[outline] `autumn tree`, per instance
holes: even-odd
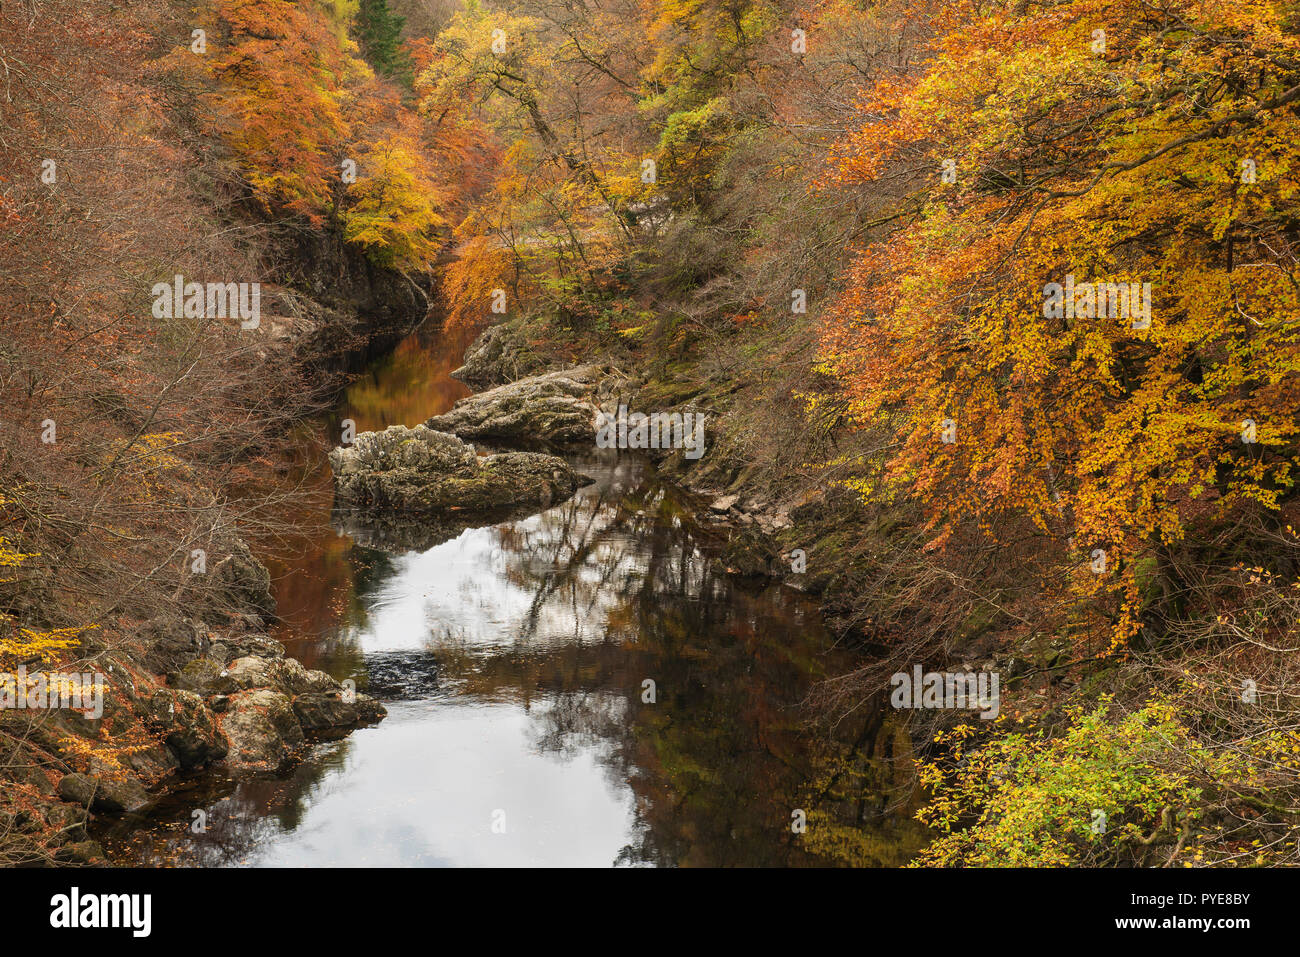
[[[925,504],[935,547],[944,545],[960,522],[973,522],[993,537],[1020,521],[1075,569],[1071,581],[1108,623],[1114,641],[1127,641],[1154,610],[1177,616],[1192,570],[1176,560],[1181,542],[1253,510],[1275,514],[1292,495],[1299,413],[1295,228],[1286,210],[1295,179],[1294,156],[1280,145],[1295,138],[1295,36],[1278,6],[1261,2],[1229,15],[1215,3],[1181,3],[1164,8],[1080,1],[1047,7],[953,5],[936,15],[931,57],[914,74],[881,78],[858,107],[865,120],[838,148],[827,189],[863,189],[904,166],[921,182],[903,204],[884,240],[864,248],[849,269],[847,290],[823,341],[827,366],[842,380],[857,421],[882,424],[898,438],[888,481]],[[1076,294],[1067,309],[1055,302],[1066,286],[1103,297]]]

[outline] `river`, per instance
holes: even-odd
[[[342,738],[314,742],[299,763],[281,774],[232,779],[210,771],[188,778],[148,811],[101,827],[96,835],[114,863],[213,866],[682,866],[904,863],[919,842],[905,798],[886,794],[895,737],[873,725],[842,737],[810,730],[802,704],[812,685],[843,663],[812,600],[784,587],[741,588],[720,572],[712,558],[726,534],[698,517],[701,504],[658,478],[649,461],[610,452],[567,456],[596,482],[562,504],[530,517],[479,528],[404,552],[374,549],[344,533],[331,511],[332,489],[326,454],[350,418],[358,432],[420,421],[446,410],[469,390],[450,376],[466,342],[416,333],[378,361],[349,389],[331,414],[304,426],[276,483],[294,491],[282,516],[290,531],[263,554],[273,574],[280,621],[272,635],[305,664],[354,681],[388,707],[386,720]]]

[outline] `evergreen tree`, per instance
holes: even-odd
[[[402,44],[401,34],[406,19],[389,8],[388,0],[362,0],[357,18],[358,41],[364,56],[374,69],[382,75],[411,83],[413,79],[410,59]]]

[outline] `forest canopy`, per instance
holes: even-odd
[[[883,706],[889,672],[922,664],[992,662],[1005,678],[998,720],[912,714],[888,756],[829,747],[809,785],[814,844],[833,860],[860,864],[880,853],[863,825],[866,789],[888,780],[933,838],[915,862],[940,866],[1297,864],[1300,755],[1294,684],[1300,673],[1300,543],[1296,487],[1300,458],[1300,4],[1263,0],[305,0],[152,0],[97,23],[100,5],[51,0],[30,23],[0,7],[0,56],[20,37],[27,48],[3,114],[0,372],[0,666],[116,647],[163,613],[189,617],[198,598],[185,558],[266,520],[237,493],[290,428],[322,403],[378,321],[402,312],[461,336],[491,328],[527,369],[596,362],[634,371],[663,408],[707,410],[718,429],[692,478],[705,487],[782,506],[766,548],[784,569],[796,548],[814,563],[808,588],[860,663],[823,681],[804,717],[822,730]],[[180,273],[267,284],[268,327],[299,351],[240,337],[239,324],[149,313],[147,289]],[[81,767],[110,753],[22,740],[12,751]],[[73,173],[43,182],[40,159]],[[47,419],[63,439],[40,442]]]

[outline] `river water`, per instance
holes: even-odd
[[[148,812],[107,825],[97,835],[114,863],[216,866],[515,866],[900,864],[919,843],[903,797],[887,792],[895,737],[868,722],[839,736],[809,730],[802,704],[813,684],[842,665],[813,602],[780,585],[751,590],[734,585],[712,561],[724,533],[697,519],[699,504],[660,480],[644,459],[593,452],[568,458],[596,481],[570,500],[540,514],[384,550],[331,516],[332,485],[325,456],[350,418],[358,432],[420,421],[446,410],[469,390],[446,374],[458,364],[465,342],[418,334],[402,342],[352,386],[331,415],[304,427],[278,483],[297,490],[283,516],[293,531],[265,549],[282,621],[272,634],[309,667],[354,680],[389,709],[385,721],[335,740],[317,741],[289,771],[236,780],[209,772],[189,778]],[[811,815],[808,831],[791,825]]]

